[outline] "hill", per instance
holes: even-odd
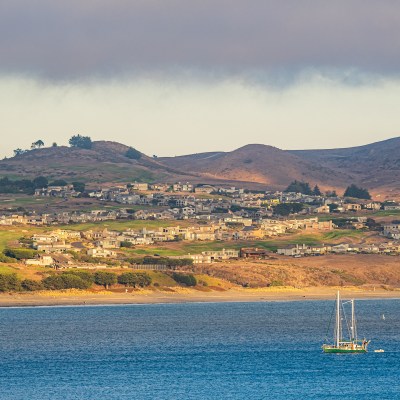
[[[152,158],[142,153],[136,161],[125,156],[129,146],[109,141],[96,141],[90,150],[62,146],[32,150],[12,158],[0,161],[0,176],[32,178],[36,176],[43,175],[49,178],[61,178],[70,182],[76,180],[94,183],[109,182],[146,181],[172,182],[181,180],[199,183],[221,184],[263,189],[284,189],[293,179],[307,181],[312,185],[318,184],[322,190],[335,189],[340,193],[351,183],[367,188],[374,196],[400,198],[400,137],[388,140],[351,148],[315,150],[282,150],[275,147],[259,144],[250,144],[230,152],[208,152],[174,157]]]
[[[352,181],[371,190],[377,195],[390,194],[397,197],[400,193],[400,137],[390,139],[362,146],[347,148],[316,150],[303,150],[289,151],[290,153],[307,161],[322,165],[334,171],[351,176]]]
[[[344,188],[349,181],[350,176],[324,166],[320,161],[315,162],[275,147],[258,144],[250,144],[230,152],[220,152],[206,153],[159,159],[163,164],[174,168],[178,168],[215,179],[224,179],[263,183],[274,188],[285,188],[293,179],[309,181],[313,184],[318,184],[323,188],[328,189],[340,187]]]
[[[125,156],[129,147],[119,143],[107,141],[95,141],[91,149],[61,146],[31,150],[18,156],[0,161],[0,175],[12,178],[21,177],[30,178],[42,175],[51,178],[64,179],[69,182],[76,180],[95,183],[108,182],[144,181],[149,182],[157,180],[163,180],[181,175],[180,171],[175,170],[140,152],[140,159],[131,159]],[[187,180],[190,176],[182,174]]]

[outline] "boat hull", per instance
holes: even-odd
[[[323,348],[323,352],[326,353],[365,353],[368,351],[365,349],[350,349],[332,348]]]

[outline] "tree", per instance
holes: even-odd
[[[68,274],[73,275],[75,275],[79,277],[83,280],[89,282],[90,284],[94,283],[94,275],[91,273],[87,271],[83,270],[72,270],[68,271]]]
[[[32,143],[31,148],[31,149],[40,148],[44,146],[44,142],[43,141],[39,139],[40,140],[36,140],[38,141]]]
[[[85,190],[85,183],[81,182],[72,182],[73,187],[76,192],[78,192],[83,193]]]
[[[286,188],[285,192],[290,192],[301,193],[307,195],[311,195],[312,193],[312,191],[308,182],[304,182],[295,180],[296,181],[291,182],[287,188]]]
[[[68,182],[62,179],[57,179],[52,182],[50,184],[49,182],[49,186],[64,186],[68,185]]]
[[[121,247],[129,248],[133,246],[131,242],[127,241],[122,241],[120,244]]]
[[[126,157],[131,159],[138,160],[141,158],[142,154],[137,150],[131,147],[130,147],[125,154]]]
[[[46,188],[48,185],[48,181],[46,177],[40,176],[33,179],[33,183],[36,190],[37,189]]]
[[[313,188],[313,193],[311,193],[315,196],[321,196],[322,194],[318,186],[319,185],[315,185],[314,190]]]
[[[14,156],[18,156],[23,154],[27,151],[20,148],[18,148],[14,150]]]
[[[53,142],[52,145],[52,147],[58,147],[57,143],[55,142]]]
[[[346,191],[344,193],[344,197],[350,197],[362,199],[371,199],[371,197],[367,189],[361,188],[355,185],[356,184],[351,184],[351,185],[347,187]]]
[[[339,205],[334,203],[330,203],[329,205],[328,203],[330,213],[336,212],[336,211],[339,206]]]
[[[117,283],[117,276],[116,274],[112,272],[102,271],[97,271],[94,276],[94,280],[97,285],[101,285],[105,287],[107,289],[112,285],[116,283]]]
[[[91,138],[87,136],[82,136],[78,134],[73,136],[69,139],[69,143],[71,147],[75,147],[85,149],[91,149],[93,144]]]
[[[299,203],[282,203],[275,206],[274,210],[274,214],[284,216],[286,216],[292,213],[296,213],[300,212],[303,208],[303,204]]]
[[[136,272],[138,273],[129,272],[121,274],[118,278],[118,283],[133,287],[139,286],[140,287],[146,287],[150,285],[152,281],[151,277],[146,273]]]
[[[325,193],[327,197],[337,197],[337,194],[335,190],[331,191],[328,191]]]

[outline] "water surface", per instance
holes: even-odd
[[[334,302],[322,301],[247,303],[220,303],[106,306],[23,308],[0,309],[0,399],[53,400],[64,399],[249,399],[400,399],[400,307],[400,300],[363,300],[356,303],[359,322],[359,333],[372,339],[371,348],[384,348],[386,353],[370,353],[363,355],[328,355],[321,352]],[[386,319],[380,318],[384,312]]]

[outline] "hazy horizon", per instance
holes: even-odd
[[[148,154],[170,156],[209,151],[228,151],[250,143],[259,143],[289,149],[352,147],[399,136],[398,100],[400,96],[400,43],[394,40],[400,33],[400,4],[389,0],[378,2],[355,0],[337,2],[257,0],[249,1],[208,0],[188,2],[173,0],[168,5],[160,0],[131,2],[126,0],[56,3],[46,0],[31,3],[6,0],[0,6],[0,104],[2,112],[2,134],[6,139],[1,147],[0,156],[11,156],[15,148],[29,148],[31,143],[39,139],[48,144],[54,142],[66,144],[69,137],[77,133],[90,136],[94,140],[113,140],[133,146]]]

